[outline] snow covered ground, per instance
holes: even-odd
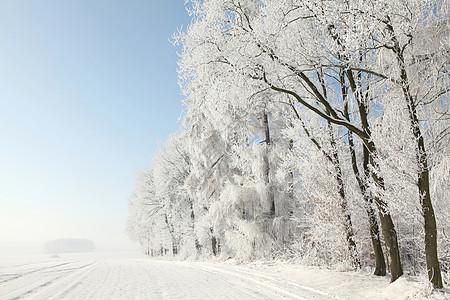
[[[178,299],[355,299],[422,299],[428,297],[426,281],[412,278],[403,278],[390,285],[388,277],[381,278],[361,273],[336,271],[295,265],[284,263],[262,262],[240,265],[231,263],[185,262],[146,259],[136,253],[125,252],[117,253],[95,253],[61,254],[57,257],[46,255],[20,256],[0,256],[0,299]],[[446,289],[447,293],[434,291],[430,297],[434,299],[450,299],[450,295]]]

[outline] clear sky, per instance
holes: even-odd
[[[182,110],[181,99],[177,79],[177,49],[169,41],[172,34],[190,22],[183,0],[81,0],[71,1],[49,0],[36,1],[20,0],[2,0],[0,4],[0,242],[28,241],[37,243],[58,238],[90,238],[100,247],[130,245],[124,232],[128,198],[133,188],[136,173],[149,165],[158,144],[179,127],[178,120]]]

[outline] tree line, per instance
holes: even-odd
[[[193,19],[187,29],[174,35],[174,42],[182,47],[179,63],[179,83],[184,96],[185,111],[182,128],[169,138],[153,159],[150,168],[139,174],[129,205],[128,232],[131,238],[139,242],[148,255],[178,255],[182,257],[216,256],[244,259],[295,257],[309,264],[324,265],[342,264],[354,269],[373,265],[375,275],[384,276],[388,270],[393,282],[404,273],[415,274],[426,272],[433,285],[440,288],[449,279],[450,257],[450,230],[449,71],[449,5],[446,1],[330,0],[191,0],[187,7]]]

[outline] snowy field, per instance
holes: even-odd
[[[181,299],[185,300],[190,299],[422,299],[426,298],[437,299],[450,299],[449,294],[435,291],[430,297],[425,281],[415,278],[402,278],[390,286],[388,277],[381,278],[353,272],[340,272],[317,268],[300,266],[284,263],[265,263],[261,262],[243,265],[236,265],[231,263],[185,262],[146,259],[136,253],[127,252],[115,253],[96,252],[87,254],[61,254],[57,257],[46,255],[20,256],[0,256],[0,299]]]

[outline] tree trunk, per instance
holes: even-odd
[[[379,228],[374,209],[373,208],[373,200],[368,196],[366,185],[363,183],[359,185],[360,189],[364,200],[366,204],[366,211],[368,215],[369,221],[370,234],[371,238],[372,246],[375,258],[375,268],[374,275],[381,276],[386,276],[386,264],[384,256],[380,239]],[[369,165],[365,166],[365,170],[368,170],[368,166]],[[365,149],[364,153],[368,150],[364,147]]]
[[[371,200],[368,202],[366,210],[369,218],[370,232],[372,244],[373,249],[375,257],[375,268],[374,275],[379,276],[386,276],[386,264],[380,240],[378,223],[376,219],[375,210],[371,207],[372,203]]]
[[[408,105],[411,125],[415,139],[417,140],[416,158],[419,169],[418,174],[418,178],[419,200],[421,205],[424,221],[425,243],[425,250],[427,269],[429,279],[435,288],[442,288],[443,286],[440,268],[437,251],[437,228],[434,210],[431,202],[427,153],[425,147],[424,139],[421,132],[414,100],[410,94],[407,79],[406,70],[402,68],[402,81],[404,82],[403,89]]]
[[[177,244],[174,236],[174,232],[173,225],[168,222],[167,214],[165,214],[165,222],[169,232],[171,238],[172,246],[172,255],[175,256],[177,251]],[[166,252],[168,251],[167,249]]]
[[[210,228],[211,238],[211,248],[214,256],[217,256],[219,252],[218,246],[218,240],[214,234],[214,232],[213,228]]]
[[[288,194],[291,201],[291,205],[293,204],[294,200],[294,175],[292,170],[291,169],[288,173],[288,186],[289,186],[288,190]],[[288,148],[290,152],[293,150],[294,145],[294,141],[291,139],[290,138]],[[290,207],[289,210],[289,216],[291,217],[293,214],[293,207]]]
[[[195,238],[195,246],[198,254],[202,253],[201,252],[202,247],[197,238]]]
[[[264,178],[267,188],[267,195],[269,206],[269,213],[271,217],[275,217],[275,205],[273,189],[270,179],[270,170],[269,153],[271,144],[270,131],[267,113],[264,110],[262,123],[265,136],[266,150],[263,158],[264,162]]]
[[[360,185],[361,191],[366,202],[366,208],[369,218],[370,231],[373,249],[374,249],[375,261],[375,270],[374,274],[378,276],[386,276],[386,264],[384,256],[380,239],[379,228],[374,209],[373,208],[373,199],[370,198],[368,193],[366,184],[367,180],[370,175],[369,160],[369,152],[366,146],[363,145],[363,158],[364,178],[365,176],[364,182]]]
[[[342,171],[339,158],[337,146],[333,133],[331,124],[328,121],[328,127],[332,152],[332,162],[334,166],[336,173],[336,179],[338,186],[338,191],[340,198],[341,203],[340,204],[342,216],[344,217],[344,225],[348,249],[351,258],[352,264],[354,268],[360,268],[360,262],[355,240],[351,218],[350,214],[348,210],[348,205],[345,193]]]
[[[192,230],[193,234],[195,237],[195,247],[198,254],[202,253],[201,252],[201,245],[198,240],[197,236],[195,234],[195,215],[194,211],[193,202],[191,199],[189,199],[190,203],[191,214],[190,215],[192,223]]]
[[[358,167],[356,157],[352,132],[348,130],[348,140],[352,163],[352,169],[364,200],[369,220],[370,232],[372,246],[375,258],[375,268],[374,275],[381,276],[386,276],[386,264],[380,240],[378,224],[373,206],[373,201],[368,194],[366,184],[369,174],[370,176],[369,163],[369,153],[366,147],[363,144],[363,164],[364,174],[362,177]],[[346,117],[349,121],[348,109],[346,105],[345,110]]]
[[[386,27],[391,34],[391,39],[394,45],[392,49],[396,56],[401,78],[402,90],[409,112],[410,125],[417,143],[416,153],[417,163],[419,168],[418,175],[418,185],[420,201],[422,209],[422,213],[424,218],[425,244],[425,250],[428,276],[434,287],[438,288],[442,288],[443,286],[438,257],[437,252],[437,228],[434,211],[431,200],[429,185],[429,176],[427,156],[423,135],[421,133],[417,112],[415,100],[411,94],[408,76],[406,69],[403,53],[389,17],[387,17]]]
[[[419,160],[422,161],[423,166],[419,175],[418,184],[424,221],[425,237],[425,249],[427,269],[429,279],[435,288],[442,288],[443,286],[439,262],[437,252],[437,228],[434,211],[431,200],[429,185],[429,174],[425,149],[422,136],[419,137]]]
[[[214,256],[217,256],[218,253],[217,248],[217,240],[215,236],[212,236],[211,240],[212,250]]]
[[[379,212],[379,216],[383,234],[385,241],[389,254],[390,260],[391,282],[393,282],[401,276],[403,275],[400,256],[400,251],[399,253],[397,234],[392,220],[390,214],[384,212],[383,213],[381,209]]]
[[[379,211],[379,217],[384,238],[387,249],[389,254],[390,260],[391,282],[393,282],[401,276],[403,275],[402,264],[401,266],[400,250],[399,250],[397,233],[393,222],[387,207],[387,205],[379,196],[375,195],[374,199]],[[379,189],[383,191],[385,190],[384,181],[374,172],[372,172],[371,175]],[[378,169],[373,157],[370,157],[370,163],[374,169]]]

